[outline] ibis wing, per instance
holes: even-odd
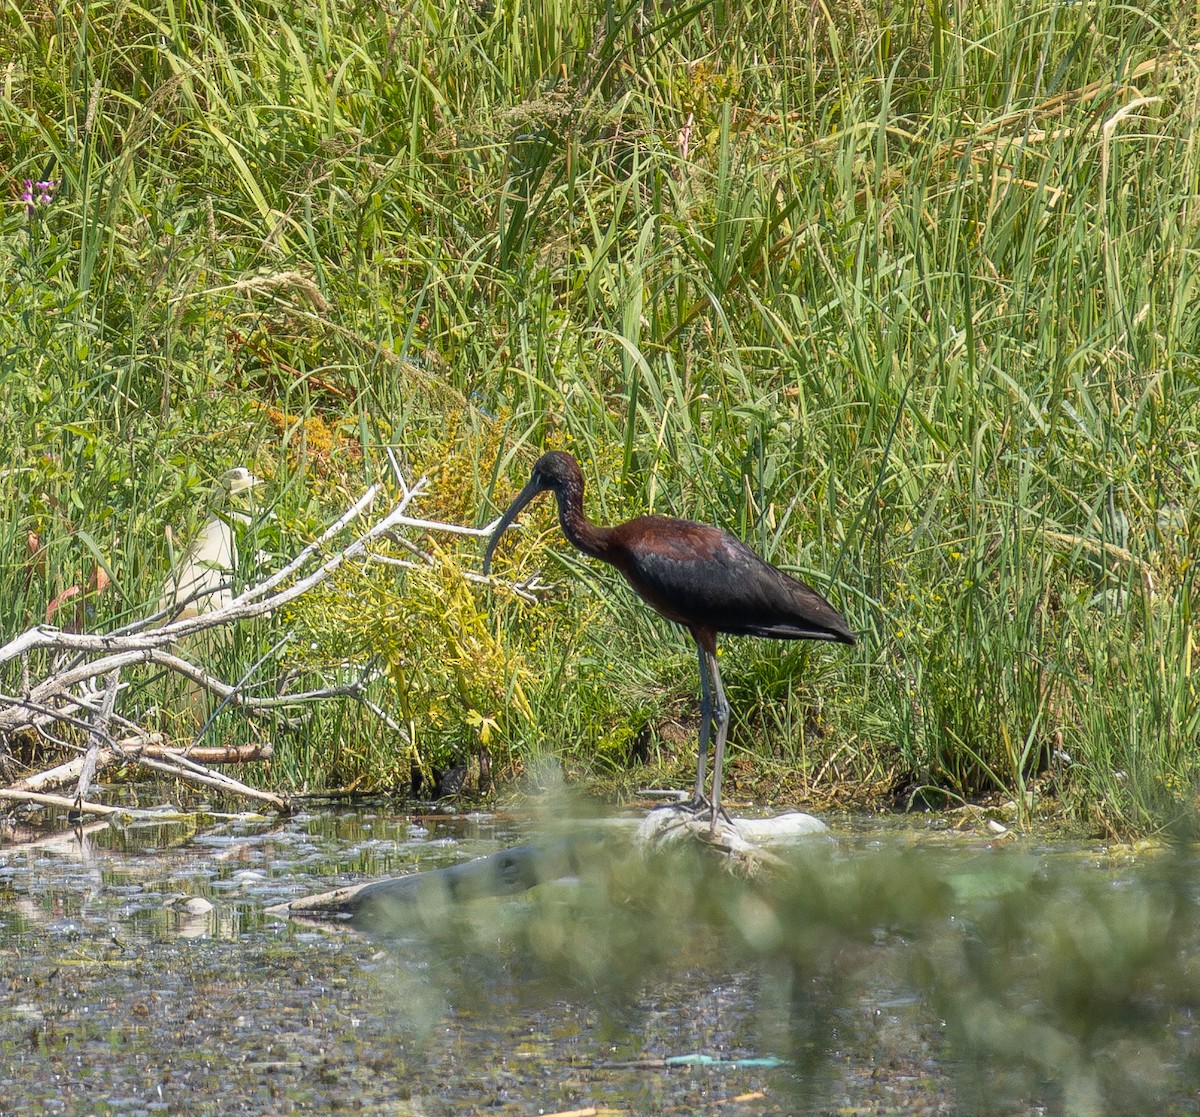
[[[765,562],[745,544],[722,530],[688,521],[645,516],[619,528],[625,536],[617,564],[638,594],[665,616],[684,625],[711,628],[721,632],[789,639],[819,639],[852,643],[854,638],[841,614],[814,589]]]

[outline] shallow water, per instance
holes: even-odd
[[[574,883],[538,888],[533,897],[472,903],[417,919],[384,941],[265,915],[269,905],[367,879],[444,866],[544,835],[548,824],[485,816],[414,816],[355,809],[260,821],[217,821],[198,832],[178,825],[93,828],[81,837],[0,849],[0,1114],[256,1113],[545,1114],[593,1107],[628,1113],[1197,1113],[1196,946],[1199,941],[1194,863],[1180,854],[1141,855],[1084,844],[994,846],[986,837],[835,821],[833,833],[789,853],[789,874],[769,886],[732,882],[697,859],[646,863],[605,848]]]

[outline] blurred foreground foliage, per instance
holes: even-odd
[[[1190,1113],[1199,1084],[1200,924],[1193,853],[1160,849],[1033,852],[978,847],[972,854],[956,838],[942,846],[925,838],[906,848],[886,839],[859,847],[816,840],[787,855],[784,869],[752,882],[740,881],[693,850],[646,859],[601,844],[579,854],[582,870],[574,881],[540,886],[523,901],[480,902],[408,914],[397,929],[407,962],[396,966],[398,1025],[420,1036],[450,1001],[460,1012],[483,1011],[498,987],[516,984],[523,1002],[579,996],[618,1019],[651,988],[668,1005],[670,981],[697,968],[717,985],[694,1010],[704,1019],[721,983],[756,973],[757,1020],[751,1033],[705,1054],[728,1059],[774,1056],[783,1066],[763,1076],[780,1112],[826,1112],[840,1104],[879,1105],[883,1112],[1000,1114],[1059,1113],[1075,1116]],[[641,1020],[637,1033],[653,1035],[654,1021]]]

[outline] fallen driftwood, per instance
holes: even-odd
[[[88,802],[82,799],[32,792],[5,789],[0,791],[0,801],[16,803],[27,803],[73,811],[80,813],[105,816],[128,814],[135,817],[140,813],[149,812],[128,811],[116,806]]]
[[[163,822],[182,820],[194,820],[201,817],[208,819],[238,819],[261,818],[265,816],[242,813],[234,814],[204,810],[199,812],[182,810],[170,804],[151,808],[137,808],[96,803],[64,796],[0,789],[0,802],[27,803],[64,810],[81,815],[93,815],[109,818]]]
[[[265,909],[268,914],[347,924],[359,930],[381,933],[396,932],[438,919],[449,908],[468,901],[518,894],[545,883],[580,874],[581,859],[597,851],[606,831],[631,831],[637,847],[646,853],[691,841],[725,858],[724,865],[739,875],[752,875],[782,867],[783,861],[762,846],[784,844],[828,831],[824,823],[812,816],[793,811],[772,819],[721,821],[714,839],[707,817],[702,822],[685,808],[657,808],[642,819],[620,819],[594,824],[587,831],[539,844],[520,845],[450,867],[355,885],[293,900]]]
[[[402,497],[387,515],[332,554],[328,546],[372,505],[381,489],[372,485],[354,505],[282,569],[235,596],[227,584],[202,590],[210,600],[204,609],[188,608],[193,602],[175,600],[153,614],[106,633],[71,632],[47,624],[35,625],[0,647],[0,680],[11,679],[16,693],[0,693],[0,768],[8,755],[8,742],[17,735],[38,737],[57,748],[77,748],[79,757],[27,777],[0,791],[0,801],[58,806],[65,802],[85,813],[118,813],[122,810],[86,801],[94,776],[115,763],[133,763],[188,783],[263,802],[282,812],[290,809],[287,799],[257,790],[207,766],[263,759],[271,755],[270,743],[200,747],[198,742],[216,716],[215,712],[189,746],[180,749],[138,721],[146,715],[120,708],[129,688],[122,674],[148,665],[179,675],[196,692],[210,695],[218,711],[231,708],[252,715],[276,715],[308,703],[346,696],[360,703],[405,742],[407,731],[365,694],[374,670],[367,667],[355,681],[305,691],[257,696],[246,691],[250,678],[288,637],[235,684],[216,677],[180,652],[180,642],[242,621],[271,615],[320,585],[348,561],[399,561],[372,550],[378,544],[399,539],[403,530],[486,536],[494,525],[477,529],[416,518],[407,512],[424,487],[424,479],[409,487],[396,469]],[[47,788],[74,783],[74,798],[45,794]],[[411,545],[412,565],[438,560]],[[517,592],[529,596],[530,587],[517,587]]]
[[[94,760],[94,771],[98,772],[116,763],[149,759],[176,761],[189,760],[200,766],[235,764],[271,759],[274,747],[268,742],[230,746],[201,746],[173,747],[162,743],[162,735],[155,734],[152,741],[125,740],[114,742],[112,746],[100,749]],[[13,783],[5,790],[39,792],[51,787],[62,786],[78,779],[87,762],[87,756],[81,756]]]

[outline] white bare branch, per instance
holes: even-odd
[[[146,665],[164,668],[225,704],[254,714],[336,697],[351,697],[408,741],[406,730],[366,695],[369,673],[351,682],[261,698],[245,692],[243,682],[231,686],[178,652],[179,642],[203,632],[270,615],[315,589],[349,561],[398,561],[376,553],[373,546],[385,541],[398,541],[425,566],[438,560],[402,536],[401,532],[444,533],[474,537],[490,536],[498,522],[479,529],[411,516],[409,509],[428,484],[424,477],[409,486],[392,453],[401,498],[384,517],[330,554],[327,547],[370,508],[381,490],[373,485],[339,518],[278,571],[233,597],[226,586],[202,590],[209,606],[196,614],[184,600],[107,633],[67,632],[48,624],[36,625],[0,646],[0,666],[20,660],[20,695],[0,695],[0,744],[15,732],[32,729],[52,741],[51,728],[64,723],[88,735],[84,755],[41,777],[34,776],[0,793],[0,800],[42,803],[97,813],[137,813],[84,802],[93,775],[116,758],[131,760],[173,776],[286,808],[285,801],[195,763],[116,709],[129,684],[120,681],[123,671]],[[75,799],[40,794],[39,788],[73,777],[79,781]],[[532,601],[535,585],[512,586],[514,592]],[[135,740],[156,742],[154,751],[128,747]],[[118,743],[113,736],[114,725],[133,735]],[[493,580],[465,572],[470,581],[491,585]],[[34,668],[44,658],[44,673]]]

